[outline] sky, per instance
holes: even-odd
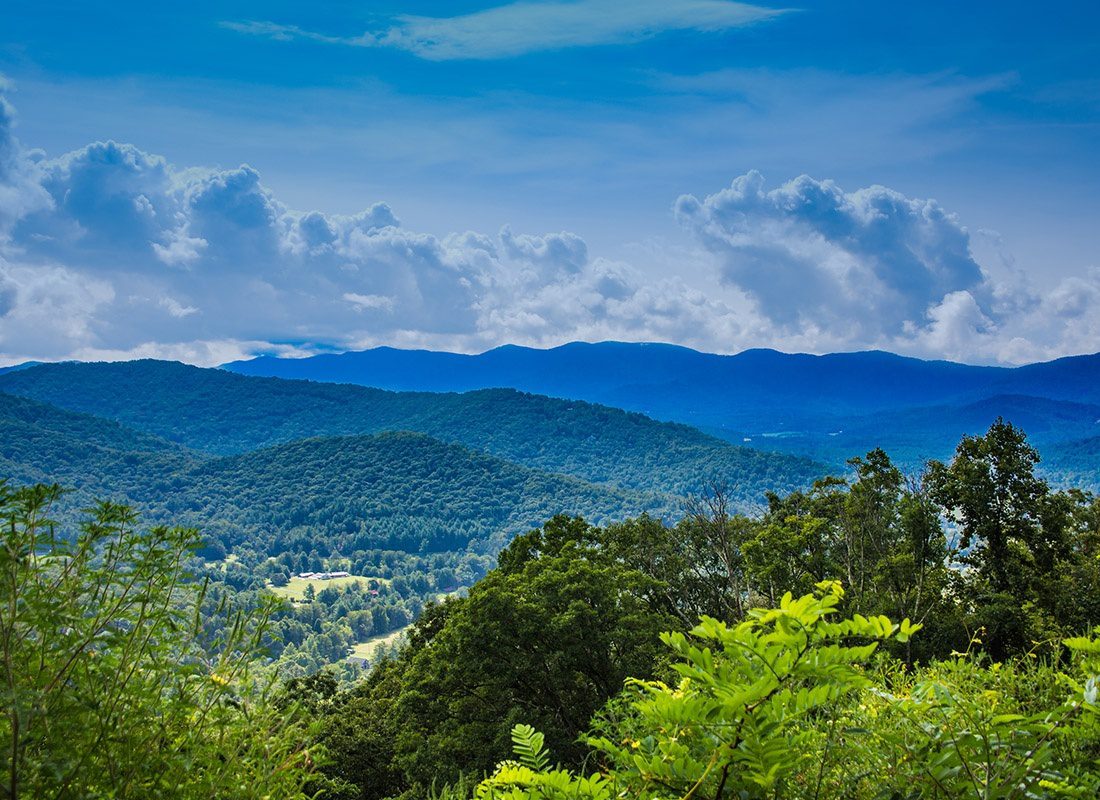
[[[525,0],[521,2],[326,2],[59,3],[6,0],[0,26],[0,366],[29,360],[171,358],[208,366],[265,352],[291,357],[384,345],[478,352],[506,343],[546,347],[577,340],[665,341],[725,354],[756,346],[812,353],[874,349],[975,363],[1017,364],[1100,350],[1100,6],[1094,2],[740,3],[723,0]]]

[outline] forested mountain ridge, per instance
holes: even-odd
[[[219,457],[196,465],[187,475],[188,485],[162,499],[164,512],[183,522],[202,521],[206,530],[226,531],[228,549],[244,542],[272,553],[315,549],[320,545],[343,553],[374,548],[418,553],[461,550],[473,546],[483,552],[496,552],[514,535],[527,530],[556,513],[567,513],[609,521],[647,512],[672,514],[678,510],[675,499],[629,493],[527,468],[419,433],[387,432],[378,434],[304,439],[238,455]]]
[[[468,587],[488,570],[496,553],[512,538],[562,512],[610,522],[643,513],[673,516],[682,512],[679,498],[633,492],[518,465],[455,443],[445,443],[421,433],[394,432],[300,439],[225,457],[197,451],[109,420],[0,392],[0,488],[36,483],[61,485],[63,491],[51,501],[46,514],[70,532],[88,509],[100,508],[109,517],[123,503],[146,525],[179,525],[196,529],[200,547],[186,569],[198,582],[209,581],[210,595],[204,612],[213,615],[222,599],[231,595],[248,608],[260,608],[276,591],[289,601],[274,613],[265,647],[283,675],[294,676],[331,666],[349,676],[371,659],[430,602]],[[314,585],[296,574],[338,572],[339,580],[318,579]]]
[[[94,496],[111,496],[121,500],[139,501],[142,495],[155,494],[167,490],[166,480],[189,469],[205,457],[159,437],[132,430],[115,421],[66,410],[26,398],[0,393],[0,475],[21,482],[57,482],[76,492],[74,505],[88,504]]]
[[[684,425],[658,422],[639,414],[582,402],[553,399],[509,390],[485,390],[466,394],[398,393],[356,386],[240,376],[221,370],[199,369],[172,362],[139,361],[120,363],[71,363],[43,365],[0,376],[0,390],[115,420],[197,450],[226,455],[308,437],[372,433],[390,430],[411,430],[482,451],[525,466],[631,490],[681,495],[696,492],[712,481],[728,485],[731,498],[744,505],[763,502],[764,489],[783,490],[804,486],[823,473],[823,468],[808,459],[768,454],[727,443]]]
[[[714,355],[671,345],[606,342],[594,344],[574,343],[546,350],[507,346],[476,355],[385,348],[300,359],[259,358],[227,364],[225,368],[244,374],[345,382],[398,390],[464,391],[487,387],[506,387],[610,405],[692,425],[736,444],[823,460],[836,469],[854,454],[880,446],[911,470],[930,458],[944,458],[961,435],[981,433],[999,416],[1019,421],[1052,456],[1049,473],[1055,477],[1089,472],[1070,449],[1048,446],[1100,434],[1100,413],[1082,416],[1083,406],[1100,407],[1100,355],[1078,356],[1014,368],[978,366],[903,357],[880,351],[811,355],[752,349],[735,355]]]
[[[1062,400],[1099,403],[1100,354],[1075,356],[1013,368],[971,365],[939,360],[925,360],[879,351],[868,351],[814,355],[753,348],[734,355],[704,353],[680,346],[656,343],[576,342],[545,350],[508,345],[476,355],[382,347],[369,350],[289,360],[268,356],[226,364],[223,368],[243,374],[354,383],[398,390],[465,391],[480,388],[509,387],[556,396],[580,397],[619,406],[633,388],[650,387],[657,396],[638,395],[636,401],[660,406],[687,398],[673,396],[677,387],[705,393],[732,391],[718,413],[764,402],[784,406],[808,402],[815,412],[849,413],[896,407],[966,401],[997,394],[1023,394]]]
[[[20,482],[55,481],[74,491],[61,510],[87,507],[96,495],[134,504],[151,520],[170,520],[194,526],[229,550],[242,544],[273,555],[290,550],[347,552],[371,548],[411,552],[458,551],[474,544],[486,552],[501,548],[510,535],[529,529],[555,513],[567,512],[605,521],[648,512],[672,514],[678,510],[674,498],[618,490],[524,467],[419,433],[399,432],[299,440],[237,455],[219,457],[188,450],[170,441],[128,429],[119,423],[0,393],[0,464],[4,476]]]

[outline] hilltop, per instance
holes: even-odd
[[[584,402],[557,399],[506,389],[459,393],[393,392],[357,386],[241,376],[222,370],[195,368],[173,362],[137,361],[120,363],[71,363],[42,365],[0,376],[0,391],[115,420],[133,428],[209,454],[229,455],[309,437],[354,435],[402,430],[423,433],[445,442],[460,444],[520,465],[631,491],[681,495],[700,491],[712,482],[726,485],[732,498],[743,505],[761,504],[765,490],[781,491],[806,485],[825,470],[810,459],[765,453],[726,442],[685,425],[656,421],[641,414]]]

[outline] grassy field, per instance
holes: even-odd
[[[408,628],[402,628],[390,633],[375,637],[355,645],[349,658],[355,658],[372,659],[377,652],[381,649],[390,646],[404,635]]]
[[[269,590],[293,602],[301,601],[307,586],[312,583],[316,593],[327,587],[343,587],[357,582],[363,582],[365,586],[371,579],[382,585],[389,583],[386,579],[354,575],[344,578],[333,578],[328,580],[304,579],[296,577],[292,578],[286,586],[276,587],[269,583]]]

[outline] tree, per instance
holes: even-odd
[[[659,650],[656,635],[675,619],[650,605],[654,580],[615,561],[586,541],[594,530],[580,521],[558,516],[502,553],[500,568],[489,573],[464,599],[447,603],[444,620],[428,643],[411,656],[397,705],[401,721],[397,761],[413,781],[427,786],[433,778],[453,780],[463,773],[481,774],[508,753],[510,726],[523,718],[537,723],[557,751],[574,763],[585,755],[575,740],[598,708],[621,689],[627,676],[651,674]]]
[[[657,634],[677,621],[661,604],[658,582],[625,564],[597,542],[601,532],[578,519],[557,516],[541,528],[519,537],[500,555],[499,564],[464,597],[429,606],[408,634],[409,644],[396,660],[382,665],[372,686],[341,695],[324,721],[323,742],[360,740],[362,747],[378,754],[390,747],[389,763],[403,778],[403,786],[424,793],[434,782],[447,783],[488,771],[510,751],[510,726],[524,718],[537,722],[555,748],[570,763],[579,763],[587,751],[576,740],[598,708],[620,691],[628,675],[652,676],[661,649]],[[360,766],[346,772],[342,767],[336,773],[359,786],[360,797],[377,798],[393,794],[392,773],[379,778]]]
[[[767,513],[745,541],[744,548],[748,580],[758,594],[760,604],[774,606],[787,591],[805,593],[822,580],[840,577],[840,568],[835,560],[839,520],[838,506],[843,500],[843,479],[828,477],[815,482],[809,492],[794,492],[784,498],[769,492]]]
[[[732,627],[705,616],[689,635],[668,632],[661,637],[678,658],[673,666],[681,679],[675,687],[660,681],[632,681],[626,713],[601,725],[586,741],[601,757],[604,773],[585,777],[550,769],[542,737],[523,725],[513,731],[519,763],[505,762],[478,788],[477,799],[573,798],[600,800],[618,798],[766,798],[796,795],[798,785],[793,780],[816,736],[800,723],[805,719],[831,716],[846,696],[870,684],[859,665],[867,661],[881,640],[905,639],[919,628],[906,621],[897,626],[884,616],[831,621],[844,593],[838,583],[821,582],[811,594],[797,599],[786,593],[777,608],[751,610],[746,621]]]
[[[840,532],[835,559],[839,566],[838,574],[851,588],[847,595],[846,609],[859,613],[881,614],[912,619],[938,629],[944,626],[943,592],[948,580],[948,549],[938,510],[921,477],[906,479],[881,448],[848,462],[855,470],[855,478],[842,502],[837,505]],[[912,652],[907,640],[906,653]],[[929,639],[927,630],[922,642]]]
[[[932,461],[929,475],[934,498],[960,526],[962,550],[970,550],[965,558],[989,583],[994,592],[1009,592],[1014,577],[1031,573],[1032,548],[1041,540],[1043,510],[1050,491],[1048,485],[1033,472],[1040,459],[1037,452],[1027,441],[1024,432],[999,417],[984,436],[964,436],[949,466]]]
[[[694,603],[686,611],[687,621],[692,622],[703,615],[738,621],[744,618],[751,593],[745,570],[744,547],[753,523],[744,516],[731,514],[727,488],[714,483],[704,494],[687,500],[685,519],[676,527],[685,546],[685,559],[697,591],[710,589],[709,596]]]
[[[50,519],[51,508],[63,494],[59,487],[40,485],[13,490],[0,481],[0,520],[5,534],[0,553],[0,656],[5,714],[0,720],[0,738],[4,755],[2,796],[10,800],[45,797],[184,798],[298,796],[309,771],[308,737],[292,710],[275,710],[264,687],[250,676],[250,664],[257,651],[271,608],[264,605],[247,622],[243,614],[225,607],[226,616],[210,637],[202,630],[200,587],[185,582],[185,563],[200,540],[194,530],[159,526],[142,530],[132,509],[109,502],[98,503],[75,535],[65,535]]]
[[[1063,632],[1058,620],[1060,576],[1075,558],[1072,533],[1077,503],[1071,494],[1051,491],[1047,483],[1034,473],[1040,456],[1028,442],[1023,431],[999,418],[983,437],[967,436],[962,439],[950,464],[932,462],[928,473],[933,496],[960,531],[961,561],[971,568],[961,577],[961,588],[972,610],[973,625],[983,633],[985,648],[996,658],[1032,647],[1032,642],[1059,638]]]
[[[1100,639],[1076,636],[1061,643],[1073,656],[1072,663],[1045,663],[1030,659],[993,664],[965,655],[913,669],[901,669],[887,659],[870,660],[877,646],[892,640],[904,644],[921,626],[880,617],[837,618],[843,593],[837,582],[822,582],[810,596],[784,596],[777,608],[751,609],[745,622],[732,627],[706,617],[688,634],[672,633],[661,636],[675,654],[679,682],[636,680],[602,713],[585,739],[595,753],[583,772],[554,765],[543,734],[525,723],[513,727],[514,758],[502,762],[476,789],[475,800],[752,800],[880,800],[884,798],[922,798],[1010,800],[1097,797],[1100,790]],[[456,790],[441,797],[468,797]]]

